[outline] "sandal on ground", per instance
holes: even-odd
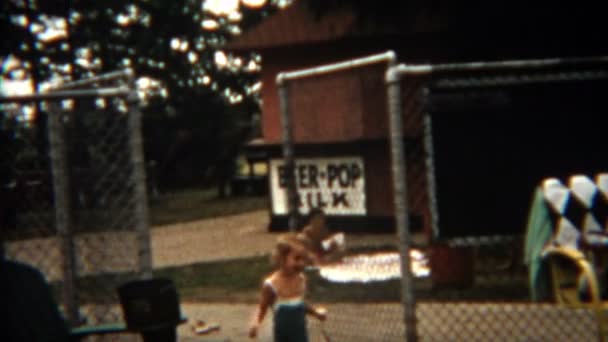
[[[216,323],[207,323],[203,321],[197,320],[193,326],[192,327],[193,332],[198,335],[203,335],[211,333],[220,330],[220,325]]]

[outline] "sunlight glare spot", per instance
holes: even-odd
[[[193,64],[197,62],[198,60],[198,55],[194,52],[189,52],[188,55],[188,59],[191,64]]]
[[[216,51],[214,55],[214,60],[217,65],[221,67],[223,67],[227,65],[228,61],[227,57],[224,52],[220,51]]]
[[[178,38],[173,38],[170,43],[171,48],[174,50],[175,50],[179,49],[180,45],[180,42]]]
[[[239,6],[239,0],[207,0],[203,2],[203,10],[210,12],[216,15],[227,15],[238,10]]]
[[[219,28],[219,25],[217,21],[211,19],[207,19],[202,21],[201,26],[206,30],[214,30]]]
[[[252,8],[258,8],[263,6],[266,2],[266,0],[241,0],[241,1],[245,7],[246,6]]]

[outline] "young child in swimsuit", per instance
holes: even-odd
[[[304,243],[294,234],[288,234],[279,238],[273,256],[277,269],[265,279],[262,286],[260,302],[250,327],[249,334],[250,338],[256,338],[259,327],[264,318],[268,308],[272,308],[274,316],[274,342],[308,342],[308,337],[305,314],[310,314],[323,322],[327,316],[324,309],[311,307],[304,302],[304,297],[306,290],[306,279],[304,273],[305,267],[310,264],[310,255]]]
[[[333,234],[328,228],[326,224],[326,217],[324,211],[319,208],[313,208],[309,213],[308,223],[299,234],[299,238],[303,240],[313,255],[315,264],[319,265],[334,262],[341,260],[344,254],[344,233]],[[341,244],[338,238],[342,239]]]

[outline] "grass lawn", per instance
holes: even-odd
[[[214,302],[255,303],[259,298],[259,289],[263,276],[271,272],[272,268],[268,257],[254,257],[235,260],[194,264],[187,266],[166,268],[155,271],[155,276],[171,278],[175,283],[182,302]],[[491,282],[478,282],[470,288],[448,288],[432,289],[429,278],[421,278],[414,281],[416,299],[423,301],[468,301],[472,302],[499,301],[508,302],[529,300],[528,292],[525,280],[496,278]],[[401,283],[399,279],[395,279],[368,283],[333,283],[310,273],[309,278],[309,299],[318,302],[400,302]],[[121,275],[103,275],[79,278],[77,282],[80,303],[105,303],[117,301],[116,293],[113,289],[133,278],[131,273]],[[61,283],[55,283],[53,287],[59,299],[61,295]]]
[[[257,302],[262,278],[273,270],[269,256],[214,262],[200,263],[183,267],[174,267],[158,270],[157,275],[173,279],[180,292],[181,298],[186,301],[221,302],[245,302],[250,303]],[[316,300],[328,302],[344,302],[361,301],[365,302],[384,301],[399,301],[400,282],[395,280],[365,284],[334,284],[319,278],[314,272],[308,275],[309,281],[309,295]],[[351,253],[369,252],[373,251],[370,247],[353,249]]]
[[[241,259],[201,263],[185,266],[158,269],[154,271],[154,276],[172,279],[176,286],[182,301],[227,302],[255,302],[258,298],[258,292],[262,276],[271,272],[271,265],[268,257],[253,257]],[[136,275],[132,273],[124,273],[120,274],[108,274],[82,277],[77,279],[76,284],[80,303],[97,303],[118,302],[116,288],[129,281],[136,279]],[[61,282],[52,283],[57,299],[61,297]]]
[[[181,191],[163,194],[160,198],[153,201],[150,205],[149,213],[151,226],[163,225],[181,222],[185,222],[208,218],[218,217],[242,213],[250,211],[269,208],[269,200],[267,196],[246,196],[219,198],[215,189],[186,189]]]
[[[170,224],[231,215],[269,208],[269,196],[245,196],[218,198],[216,189],[208,189],[192,188],[164,194],[157,199],[150,201],[149,210],[149,221],[151,227]],[[7,240],[20,240],[32,238],[41,238],[55,236],[55,215],[51,209],[19,213],[19,229],[7,230]],[[75,232],[85,231],[83,232],[103,231],[108,229],[108,223],[116,223],[113,215],[113,211],[106,208],[88,209],[74,209],[72,228]]]
[[[175,282],[182,302],[237,302],[252,303],[257,301],[262,277],[273,270],[267,255],[247,258],[198,263],[190,265],[164,268],[155,270],[155,276],[170,278]],[[237,197],[218,199],[214,190],[192,189],[164,195],[153,203],[150,209],[151,225],[154,226],[236,214],[267,208],[267,197]],[[336,284],[310,274],[310,298],[316,301],[331,302],[395,302],[400,300],[400,280],[392,280],[369,283],[358,283]],[[432,289],[428,279],[415,280],[416,295],[419,300],[517,300],[526,299],[527,293],[525,279],[506,279],[492,278],[467,289]],[[115,288],[134,278],[134,274],[113,274],[78,278],[77,282],[78,294],[82,303],[102,302],[117,301]],[[354,247],[349,253],[395,250],[395,246],[384,245],[372,247]],[[57,282],[54,287],[59,296],[61,284]]]
[[[187,266],[165,268],[155,272],[157,276],[172,278],[178,289],[181,298],[185,301],[218,302],[254,302],[258,300],[258,293],[263,276],[271,272],[272,268],[269,257],[253,257],[248,258],[215,262],[200,263]]]
[[[176,285],[182,301],[191,302],[231,302],[252,303],[257,302],[262,278],[273,270],[269,256],[253,257],[220,261],[204,262],[183,266],[161,268],[154,271],[154,276],[172,279]],[[370,284],[332,284],[311,273],[309,277],[310,281],[310,295],[316,299],[329,302],[354,301],[394,301],[399,299],[399,281],[395,280]],[[77,282],[80,300],[84,303],[98,303],[117,300],[114,289],[124,283],[135,278],[133,273],[90,276],[79,278]],[[54,284],[56,295],[60,295],[61,282]],[[371,251],[370,247],[352,250],[354,253]]]
[[[155,276],[170,278],[175,282],[182,302],[216,302],[255,303],[259,298],[259,289],[263,277],[273,270],[268,256],[253,257],[221,261],[205,262],[184,266],[163,268],[155,270]],[[503,274],[488,275],[475,280],[475,285],[467,288],[433,288],[429,278],[419,278],[414,281],[416,299],[423,301],[463,301],[478,302],[491,301],[516,302],[529,301],[526,277]],[[314,272],[309,272],[309,298],[316,302],[400,302],[401,284],[399,279],[395,279],[366,283],[333,283],[320,277]],[[82,278],[78,280],[79,297],[82,303],[116,302],[116,293],[112,289],[134,278],[133,274],[103,275]],[[356,249],[350,253],[372,252],[368,249],[362,250]],[[60,284],[55,284],[56,295],[60,295]]]

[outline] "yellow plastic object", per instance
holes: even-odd
[[[592,310],[595,315],[600,335],[599,341],[608,341],[608,302],[602,300],[598,280],[593,266],[581,251],[566,247],[552,247],[545,249],[544,255],[548,262],[551,270],[552,282],[554,298],[558,304],[572,308],[576,308]]]

